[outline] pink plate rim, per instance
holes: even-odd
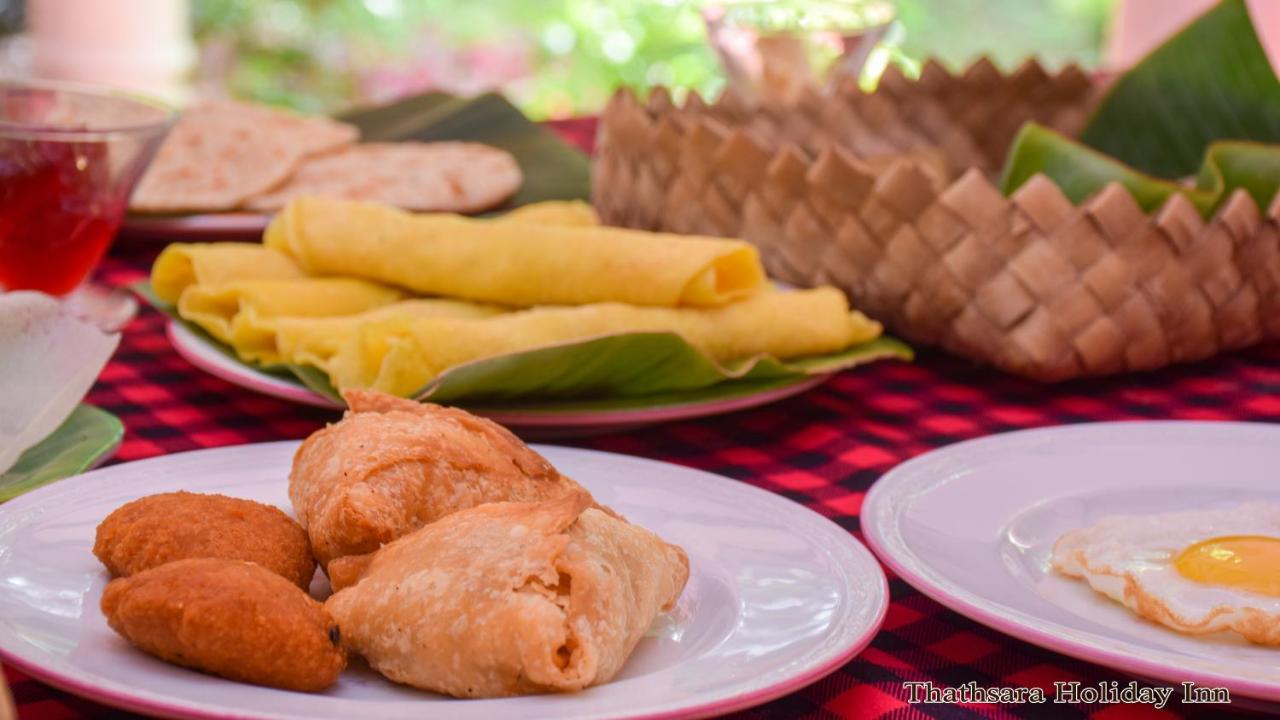
[[[833,374],[822,374],[800,379],[794,383],[738,397],[634,409],[589,411],[530,410],[515,408],[475,408],[476,412],[504,425],[533,428],[596,428],[646,425],[672,421],[693,419],[757,407],[801,394],[827,381]],[[201,370],[230,383],[264,394],[307,405],[330,409],[342,409],[342,405],[308,389],[245,367],[221,355],[175,321],[170,320],[167,327],[168,339],[179,355]]]
[[[155,216],[127,214],[122,222],[120,232],[127,237],[170,242],[176,240],[203,240],[260,239],[268,224],[271,215],[252,212],[227,212],[186,215],[169,215]]]
[[[714,699],[686,707],[645,714],[610,716],[630,720],[680,720],[713,717],[753,707],[800,690],[838,670],[867,648],[878,635],[886,619],[891,599],[888,579],[877,558],[863,541],[830,519],[811,509],[805,508],[814,517],[813,522],[828,525],[839,533],[857,554],[865,556],[867,572],[859,578],[863,582],[874,582],[874,592],[869,594],[876,609],[862,631],[842,642],[843,647],[833,650],[828,658],[804,672],[780,679],[773,684],[733,696]],[[0,663],[14,668],[26,675],[67,692],[112,706],[148,715],[197,720],[259,716],[194,709],[161,699],[124,693],[53,670],[49,670],[0,648]],[[610,455],[604,451],[575,448],[567,448],[573,452]],[[187,453],[212,453],[225,451],[229,448],[208,448]],[[773,495],[769,491],[748,485],[752,492]],[[297,441],[279,441],[268,445],[296,445]],[[134,688],[145,694],[144,689]]]
[[[884,599],[874,620],[865,632],[853,639],[847,648],[826,662],[803,674],[780,681],[774,685],[737,696],[669,712],[646,715],[628,716],[628,720],[691,720],[718,716],[753,707],[797,691],[831,674],[860,654],[880,632],[886,617],[889,603],[889,588],[886,576],[881,571],[878,575],[881,595]],[[221,720],[238,716],[231,714],[195,711],[158,700],[140,700],[135,697],[103,689],[95,685],[74,680],[26,662],[0,649],[0,660],[28,676],[72,694],[122,709],[148,715],[189,720]]]
[[[1163,662],[1147,659],[1122,652],[1095,647],[1084,642],[1071,640],[1071,633],[1057,633],[1027,625],[993,611],[954,593],[942,583],[936,583],[910,567],[888,550],[889,541],[871,509],[878,503],[878,495],[886,492],[884,481],[896,472],[937,460],[936,454],[1000,441],[1014,435],[1024,438],[1052,433],[1088,431],[1123,426],[1189,426],[1260,425],[1248,423],[1166,420],[1162,421],[1122,420],[1025,429],[970,439],[937,448],[907,460],[892,468],[869,489],[863,503],[863,534],[867,545],[883,565],[918,591],[942,605],[978,623],[1010,636],[1058,653],[1145,679],[1176,684],[1186,681],[1199,685],[1226,687],[1231,693],[1266,701],[1280,701],[1280,682],[1274,683],[1242,679],[1229,675],[1179,668]]]

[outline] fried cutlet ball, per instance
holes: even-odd
[[[165,661],[238,681],[298,691],[319,691],[331,685],[346,666],[346,656],[340,644],[338,626],[323,606],[290,582],[254,563],[216,558],[184,559],[110,581],[104,591],[100,606],[110,626],[134,646]]]
[[[214,494],[175,492],[147,496],[118,507],[98,526],[93,552],[115,577],[127,576],[174,561],[191,558],[219,558],[254,562],[306,590],[316,569],[307,535],[300,525],[278,508],[249,500]]]

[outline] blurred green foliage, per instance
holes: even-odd
[[[721,84],[718,62],[707,44],[697,1],[672,0],[193,0],[195,31],[202,49],[201,84],[224,85],[232,95],[314,111],[329,111],[434,87],[464,93],[500,85],[529,115],[543,117],[597,111],[619,84],[642,88],[658,84],[713,93]],[[936,56],[955,67],[988,52],[1002,65],[1011,66],[1034,54],[1053,64],[1075,61],[1092,67],[1099,59],[1102,28],[1112,0],[898,0],[900,52],[908,60]]]

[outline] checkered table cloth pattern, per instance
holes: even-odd
[[[1270,346],[1156,373],[1048,386],[1013,378],[926,350],[914,364],[886,362],[846,372],[807,394],[759,409],[579,441],[581,446],[647,457],[694,467],[752,483],[808,506],[860,537],[859,510],[866,491],[878,477],[898,463],[936,447],[993,433],[1054,424],[1133,419],[1280,421],[1280,346]],[[910,705],[904,682],[931,681],[940,686],[964,685],[1041,687],[1051,696],[1055,681],[1128,683],[1129,677],[1019,642],[966,619],[928,599],[891,574],[892,603],[882,631],[863,653],[833,674],[796,693],[739,715],[743,718],[1089,718],[1109,720],[1183,717],[1190,706],[1060,705]],[[176,354],[165,338],[165,319],[146,307],[126,330],[121,347],[87,400],[120,416],[128,430],[115,462],[204,448],[304,437],[337,415],[252,393],[198,371]],[[21,719],[36,720],[131,717],[6,669]],[[123,240],[99,272],[102,281],[120,286],[143,278],[159,248]],[[586,148],[595,128],[589,120],[555,124],[558,130]]]

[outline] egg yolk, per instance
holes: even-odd
[[[1280,538],[1261,536],[1229,536],[1204,540],[1183,550],[1174,561],[1175,568],[1184,577],[1197,582],[1240,589],[1261,594],[1280,597]]]

